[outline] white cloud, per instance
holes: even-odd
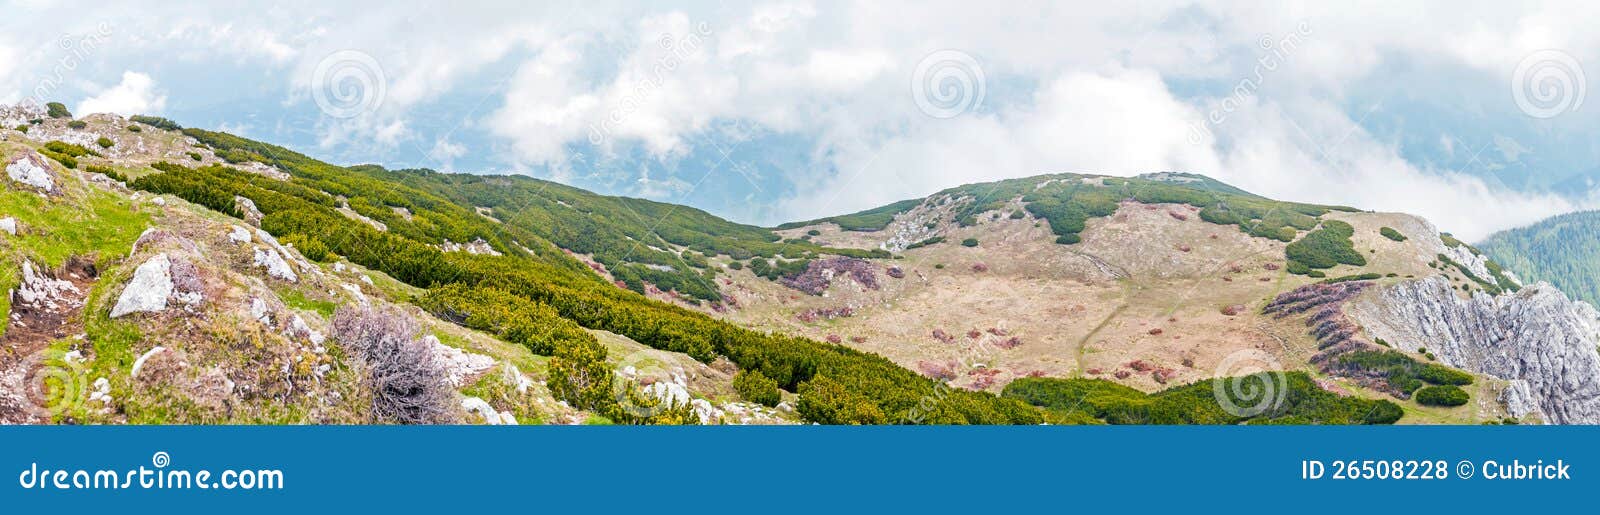
[[[73,111],[80,116],[97,113],[113,113],[125,116],[137,114],[160,114],[165,107],[167,97],[156,89],[156,83],[150,76],[143,73],[127,71],[122,74],[121,82],[114,86],[103,89],[95,95],[81,101]]]

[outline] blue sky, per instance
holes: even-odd
[[[542,176],[601,192],[689,204],[741,222],[767,224],[863,209],[965,183],[1064,171],[1126,175],[1161,170],[1198,171],[1272,197],[1420,214],[1468,239],[1596,204],[1594,182],[1600,179],[1600,100],[1588,99],[1586,69],[1600,67],[1597,7],[1582,2],[1286,3],[1268,6],[1243,2],[1017,3],[975,9],[970,2],[822,2],[552,3],[531,7],[457,1],[445,7],[411,2],[177,6],[162,2],[87,3],[26,1],[5,4],[0,22],[0,101],[59,100],[81,111],[159,114],[190,126],[219,129],[285,145],[334,162]]]

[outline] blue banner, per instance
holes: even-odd
[[[1022,509],[1049,512],[1120,509],[1154,513],[1265,509],[1302,513],[1387,511],[1422,506],[1432,513],[1519,509],[1560,501],[1586,507],[1600,488],[1596,445],[1600,429],[1587,427],[736,427],[10,427],[0,428],[0,513],[30,513],[34,509],[249,513],[328,512],[477,512],[493,509],[518,513],[575,510],[607,512],[855,512],[860,510],[991,513]]]

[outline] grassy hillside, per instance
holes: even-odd
[[[1600,305],[1600,212],[1589,211],[1556,216],[1530,226],[1501,232],[1492,235],[1476,247],[1507,268],[1517,274],[1526,282],[1547,281],[1575,298]]]
[[[498,178],[453,177],[421,172],[399,173],[372,167],[341,167],[317,161],[289,150],[220,133],[193,130],[185,131],[231,161],[261,161],[273,164],[292,175],[288,182],[215,164],[193,167],[161,162],[129,184],[134,188],[177,196],[228,215],[241,216],[235,196],[249,198],[262,213],[261,228],[302,248],[316,247],[419,288],[430,288],[419,303],[442,318],[496,334],[502,339],[549,358],[550,391],[570,405],[622,422],[647,423],[660,421],[628,411],[612,390],[614,372],[607,363],[607,349],[584,329],[610,331],[656,349],[686,354],[705,364],[724,357],[744,371],[759,372],[785,390],[802,394],[796,410],[807,420],[824,423],[1039,423],[1043,414],[1017,400],[949,388],[876,355],[818,341],[745,329],[608,284],[542,236],[585,219],[609,219],[575,210],[564,216],[527,223],[480,215],[477,203],[512,202],[515,196],[477,190],[473,185]],[[571,190],[549,188],[568,196],[553,205],[616,206],[609,218],[621,217],[622,202]],[[499,255],[444,251],[440,242],[483,240]],[[749,245],[752,229],[723,225],[726,240]],[[345,202],[356,212],[386,225],[383,229],[342,210]],[[548,184],[497,179],[535,190]],[[671,207],[631,203],[631,208]],[[520,213],[514,209],[498,213],[509,218]]]

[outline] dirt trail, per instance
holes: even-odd
[[[47,375],[61,372],[49,368],[61,364],[49,359],[40,359],[39,354],[56,341],[84,333],[82,312],[86,297],[98,275],[92,259],[73,257],[58,271],[37,270],[24,276],[23,284],[10,293],[12,302],[4,335],[0,337],[0,424],[42,423],[38,406],[32,392]]]

